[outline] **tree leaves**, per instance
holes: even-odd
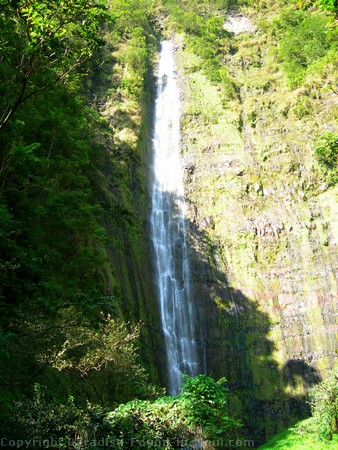
[[[338,181],[338,135],[330,132],[328,132],[318,136],[316,145],[315,154],[319,164],[324,172],[325,178],[329,185],[335,185]]]
[[[20,0],[14,3],[8,3],[0,7],[0,22],[2,26],[2,32],[0,38],[0,58],[4,66],[1,70],[1,74],[4,78],[2,98],[0,102],[0,131],[4,128],[18,107],[27,99],[57,82],[64,79],[76,68],[85,62],[102,42],[99,32],[101,21],[109,19],[104,0],[64,0],[60,2],[53,0],[38,1],[34,0]]]
[[[317,432],[320,439],[327,440],[331,440],[334,433],[338,433],[338,372],[336,369],[331,376],[312,389],[310,394],[312,410],[314,421],[317,427]]]

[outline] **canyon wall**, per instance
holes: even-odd
[[[149,379],[156,384],[164,384],[165,376],[165,352],[163,345],[156,290],[154,281],[153,252],[150,236],[150,228],[148,223],[150,199],[148,191],[151,175],[153,112],[153,107],[155,100],[155,80],[153,69],[157,56],[157,33],[149,23],[141,4],[136,11],[124,11],[136,16],[125,24],[121,15],[122,26],[118,21],[114,26],[125,28],[130,34],[135,28],[135,32],[128,41],[124,37],[117,41],[113,34],[114,28],[108,28],[105,33],[105,45],[97,57],[103,62],[87,80],[86,88],[91,94],[90,99],[93,106],[104,120],[100,137],[100,144],[107,149],[95,174],[96,182],[98,187],[97,198],[104,211],[103,225],[109,237],[105,250],[106,263],[100,268],[101,278],[105,280],[107,292],[115,298],[115,312],[118,317],[132,326],[140,322],[141,328],[139,353],[143,364],[150,375]],[[136,28],[141,24],[143,28]]]
[[[177,36],[177,52],[183,101],[182,114],[182,153],[184,161],[186,193],[189,204],[189,220],[195,297],[200,313],[200,351],[205,355],[207,371],[217,378],[226,375],[231,386],[233,412],[247,415],[251,435],[260,441],[284,425],[308,412],[308,406],[304,400],[309,388],[328,375],[337,361],[337,330],[338,206],[337,201],[338,187],[329,187],[322,176],[314,155],[314,143],[317,133],[337,132],[337,112],[338,96],[332,91],[323,89],[323,79],[312,80],[298,89],[287,87],[282,69],[276,62],[271,42],[264,31],[252,29],[244,33],[231,35],[229,51],[224,57],[225,68],[234,81],[234,91],[225,95],[222,84],[211,83],[201,69],[199,57],[187,50],[184,38]]]

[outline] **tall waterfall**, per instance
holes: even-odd
[[[197,375],[199,367],[194,328],[195,318],[195,310],[190,293],[190,271],[186,235],[185,210],[183,175],[183,170],[180,158],[180,99],[178,87],[175,77],[174,61],[172,43],[163,40],[159,65],[157,95],[155,107],[155,118],[153,142],[153,169],[151,231],[155,254],[156,278],[162,326],[165,342],[167,362],[168,386],[169,394],[175,394],[179,392],[182,382],[182,373]]]

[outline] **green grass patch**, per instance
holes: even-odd
[[[270,449],[279,450],[285,449],[300,450],[322,450],[338,448],[338,435],[334,434],[332,441],[320,441],[315,433],[313,429],[313,419],[312,418],[301,421],[293,427],[283,430],[272,438],[266,443],[258,448],[258,450],[266,450]]]

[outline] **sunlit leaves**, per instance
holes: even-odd
[[[60,370],[69,369],[79,371],[84,377],[92,371],[98,371],[104,366],[111,363],[114,367],[115,371],[128,370],[135,364],[136,354],[136,342],[139,336],[140,325],[134,327],[130,333],[127,327],[123,322],[117,322],[108,316],[99,326],[96,330],[88,327],[84,327],[80,325],[66,328],[65,339],[61,347],[55,354],[53,358],[53,366]]]
[[[336,0],[320,0],[320,4],[321,4],[323,8],[331,12],[337,17],[338,13],[338,1]]]
[[[317,432],[320,438],[324,440],[331,440],[334,433],[338,433],[338,371],[336,370],[332,375],[314,388],[311,392],[311,405],[315,423],[317,427]]]
[[[278,52],[279,60],[282,64],[290,87],[295,87],[301,84],[311,67],[324,59],[334,47],[335,43],[334,33],[328,29],[328,25],[330,22],[329,16],[314,12],[291,9],[283,12],[278,20],[275,21],[275,32],[278,39]]]
[[[324,173],[326,180],[330,185],[335,185],[338,181],[338,135],[333,133],[328,132],[323,134],[318,137],[315,152],[316,158]]]
[[[110,437],[118,436],[126,442],[133,442],[136,448],[141,448],[142,444],[148,441],[157,449],[174,449],[178,447],[194,447],[204,440],[224,437],[229,439],[237,437],[242,424],[228,416],[227,405],[227,394],[225,389],[222,385],[224,379],[217,382],[205,375],[201,375],[194,378],[185,375],[183,391],[181,395],[174,397],[163,397],[153,402],[147,401],[134,401],[122,406],[108,415],[108,419],[112,428]]]
[[[60,2],[55,0],[38,1],[34,0],[19,0],[15,2],[9,2],[0,6],[0,21],[2,28],[0,38],[0,71],[3,82],[0,90],[3,94],[0,103],[0,129],[5,126],[20,104],[30,97],[60,80],[65,80],[69,73],[86,61],[97,47],[102,44],[99,31],[102,21],[109,19],[104,0],[64,0]]]
[[[229,417],[227,412],[228,406],[227,390],[224,386],[226,379],[221,379],[217,382],[205,375],[200,375],[194,378],[184,376],[184,385],[182,391],[182,396],[185,406],[186,420],[193,425],[203,429],[206,437],[211,439],[218,435],[224,435],[229,437],[238,431],[241,427],[240,422]]]

